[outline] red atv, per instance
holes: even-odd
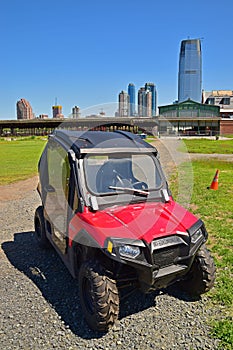
[[[72,275],[79,280],[81,306],[87,322],[93,330],[105,331],[114,324],[119,312],[119,291],[130,285],[147,292],[162,288],[174,283],[188,293],[197,296],[208,291],[213,286],[215,278],[215,268],[213,260],[205,245],[207,234],[204,223],[173,200],[159,162],[157,150],[138,136],[127,132],[103,132],[93,131],[83,132],[58,130],[50,136],[39,163],[39,181],[38,190],[43,204],[35,211],[35,232],[39,245],[43,247],[53,245]]]

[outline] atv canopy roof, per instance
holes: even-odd
[[[137,135],[133,134],[129,132],[121,131],[108,132],[98,131],[78,131],[60,130],[56,130],[50,137],[57,139],[61,143],[68,149],[72,149],[76,154],[85,153],[97,153],[120,152],[153,153],[157,153],[157,149],[151,145],[144,141]]]

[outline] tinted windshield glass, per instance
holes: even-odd
[[[112,194],[121,191],[121,189],[134,189],[140,192],[140,190],[147,191],[157,189],[161,186],[162,180],[156,165],[154,156],[146,154],[120,154],[118,155],[94,155],[86,156],[84,160],[86,183],[89,191],[97,195],[100,194]]]

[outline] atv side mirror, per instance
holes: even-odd
[[[163,198],[166,203],[170,201],[170,199],[167,189],[162,189],[161,192]]]

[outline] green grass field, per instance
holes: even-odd
[[[232,319],[233,313],[232,307],[233,301],[233,251],[232,247],[233,235],[233,163],[213,160],[206,160],[204,161],[194,161],[192,164],[194,175],[194,184],[191,202],[191,210],[199,217],[203,219],[209,233],[208,245],[214,257],[217,268],[217,280],[214,288],[208,293],[209,297],[209,307],[218,305],[220,311],[217,319],[211,320],[213,337],[214,336],[222,340],[222,349],[232,349],[233,339]],[[28,138],[23,140],[9,141],[0,140],[0,184],[5,184],[28,178],[37,174],[37,166],[40,155],[46,142],[40,138]],[[226,153],[226,148],[228,153],[233,153],[233,140],[221,141],[195,139],[191,140],[184,140],[190,153],[199,144],[201,145],[200,152],[205,153]],[[219,180],[219,189],[215,191],[207,189],[213,179],[216,169],[220,169]],[[174,178],[171,184],[174,197],[176,197],[177,182],[177,178]],[[181,167],[180,172],[186,167],[185,162]]]
[[[224,319],[214,320],[214,326],[213,333],[223,341],[224,349],[232,349],[233,343],[233,326],[232,322],[233,312],[233,226],[233,163],[211,161],[199,162],[193,162],[194,175],[195,179],[192,201],[196,206],[194,213],[201,216],[205,223],[209,233],[209,246],[214,256],[217,269],[217,280],[215,289],[211,292],[212,300],[223,308],[225,315]],[[219,180],[219,186],[217,191],[205,190],[205,184],[211,183],[215,169],[220,169]]]
[[[202,139],[183,139],[183,141],[186,146],[189,153],[194,153],[211,154],[215,153],[222,154],[232,154],[233,157],[233,139],[222,140],[218,140],[204,139],[200,138]]]
[[[31,177],[37,174],[37,166],[39,158],[45,145],[45,140],[38,138],[23,138],[25,139],[12,140],[8,141],[4,140],[0,140],[0,185],[8,184],[14,182],[26,179]]]
[[[194,183],[190,206],[192,212],[203,220],[209,233],[208,246],[214,257],[217,269],[217,279],[214,289],[209,292],[210,300],[210,305],[218,305],[221,310],[221,318],[211,321],[213,329],[213,335],[222,340],[222,349],[232,349],[233,341],[233,328],[232,324],[233,310],[232,306],[233,304],[233,163],[213,160],[208,160],[204,161],[193,161],[192,163],[194,178]],[[220,169],[219,178],[219,185],[217,191],[207,189],[213,179],[216,169]],[[177,181],[171,183],[174,196],[176,198],[177,187]],[[181,165],[180,172],[185,174],[186,163]]]

